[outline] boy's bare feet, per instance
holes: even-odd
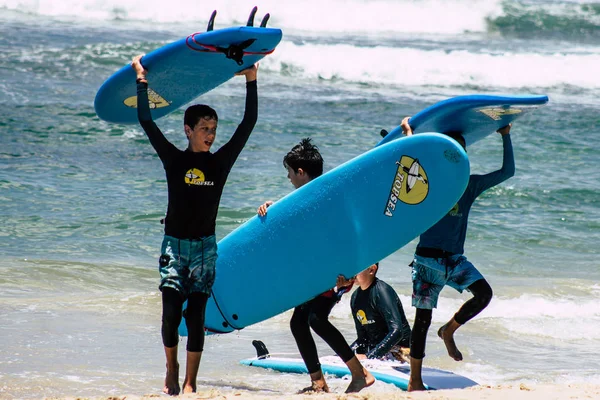
[[[451,329],[451,326],[453,323],[459,325],[452,320],[438,329],[438,335],[444,342],[447,349],[448,355],[455,360],[458,361],[464,360],[462,354],[457,347],[454,340],[453,336],[455,329]]]
[[[364,388],[373,385],[376,379],[368,370],[364,369],[365,376],[358,379],[353,379],[347,388],[345,393],[354,393],[358,392]]]
[[[180,388],[178,380],[179,364],[175,365],[177,366],[170,368],[167,364],[167,369],[164,386],[163,391],[166,394],[174,396],[180,394]]]
[[[297,394],[301,394],[310,392],[319,393],[329,393],[329,389],[326,383],[324,382],[319,382],[313,381],[311,386],[306,387],[297,392]]]

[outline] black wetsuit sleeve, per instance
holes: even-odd
[[[256,123],[258,115],[258,106],[257,81],[246,82],[246,95],[245,110],[243,118],[230,140],[218,150],[216,154],[223,159],[226,165],[226,169],[230,170],[241,152],[247,141]]]
[[[137,108],[138,120],[141,126],[148,137],[150,142],[164,165],[168,164],[173,154],[177,151],[176,147],[169,142],[152,119],[148,98],[148,84],[141,82],[137,84]]]
[[[371,292],[375,295],[374,302],[374,306],[380,313],[382,318],[386,321],[388,329],[388,333],[367,355],[368,358],[379,358],[384,356],[397,344],[409,341],[410,335],[410,327],[407,321],[397,295],[393,288],[388,285],[378,285],[379,290]]]
[[[505,135],[502,135],[503,149],[503,163],[501,169],[498,170],[485,175],[473,175],[472,178],[474,187],[473,188],[473,195],[475,199],[477,197],[486,190],[497,185],[514,176],[515,172],[515,166],[514,153],[511,138],[509,134]]]
[[[368,346],[367,333],[365,329],[358,319],[356,315],[355,303],[356,297],[356,291],[351,298],[351,309],[356,330],[357,334],[357,339],[352,343],[351,348],[356,354],[366,354]]]

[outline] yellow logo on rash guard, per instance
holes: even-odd
[[[357,314],[356,315],[359,322],[363,325],[367,324],[367,319],[365,314],[363,310],[358,310]]]
[[[400,161],[395,162],[398,166],[394,179],[384,214],[387,216],[392,217],[396,207],[398,200],[406,204],[413,205],[421,203],[427,196],[429,189],[429,185],[426,172],[417,159],[414,159],[408,156],[402,156]]]
[[[459,207],[458,203],[456,204],[455,204],[453,208],[450,210],[448,214],[451,216],[456,216],[458,215]]]
[[[374,323],[374,321],[372,320],[368,320],[366,314],[363,310],[358,310],[356,314],[356,316],[358,320],[362,325],[366,325]]]
[[[203,172],[198,169],[195,168],[191,168],[193,169],[188,170],[185,175],[185,183],[189,185],[203,185],[205,181],[205,177]]]
[[[150,88],[148,88],[148,93],[149,105],[151,109],[161,108],[169,106],[171,102],[166,100],[160,95],[156,92]],[[123,103],[128,107],[137,108],[137,95],[125,99]]]

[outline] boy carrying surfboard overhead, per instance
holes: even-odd
[[[339,276],[336,285],[337,292],[332,289],[296,307],[290,321],[290,327],[301,355],[311,378],[311,385],[299,392],[330,392],[322,370],[315,342],[310,331],[311,328],[326,342],[347,365],[352,375],[352,379],[345,393],[357,392],[374,383],[375,379],[362,365],[346,341],[343,335],[328,319],[332,309],[339,300],[342,294],[351,288],[353,280],[346,280],[343,276]],[[289,180],[296,189],[306,184],[323,173],[323,160],[318,147],[311,143],[311,138],[305,138],[288,152],[283,160],[283,164],[287,171]],[[267,208],[272,205],[274,201],[267,201],[257,208],[258,215],[264,217],[267,213]]]
[[[501,169],[484,175],[470,175],[468,186],[456,205],[434,225],[421,235],[411,264],[413,285],[412,304],[417,309],[411,337],[410,358],[411,369],[408,391],[426,390],[422,378],[422,364],[425,353],[426,336],[432,319],[432,310],[437,307],[437,303],[440,292],[447,285],[462,293],[463,289],[468,291],[474,296],[464,303],[451,319],[438,330],[438,335],[444,342],[450,357],[459,362],[464,358],[454,342],[454,332],[460,327],[477,315],[490,303],[493,294],[492,289],[487,281],[477,269],[464,255],[464,243],[466,238],[468,215],[472,205],[479,195],[513,176],[515,172],[515,164],[510,134],[511,124],[496,131],[501,135],[503,144],[503,163]],[[459,132],[444,132],[449,136],[465,147],[465,140]],[[405,117],[400,125],[407,136],[413,135],[409,123],[409,117]]]
[[[182,393],[196,392],[196,381],[204,344],[205,332],[204,326],[206,305],[216,276],[215,266],[217,258],[215,231],[217,213],[223,189],[230,171],[247,141],[257,121],[258,109],[257,82],[257,64],[236,74],[246,76],[246,97],[244,117],[229,141],[214,153],[210,151],[215,140],[218,122],[217,113],[210,106],[198,104],[190,106],[185,112],[183,128],[188,140],[188,147],[182,151],[168,141],[153,120],[149,105],[147,72],[141,62],[143,56],[135,56],[131,65],[137,76],[137,110],[139,122],[160,159],[165,170],[168,190],[168,204],[159,267],[161,280],[159,287],[162,293],[162,337],[166,358],[166,375],[163,392],[170,395],[178,395],[181,390],[179,383],[178,344],[179,340],[178,327],[182,318],[182,305],[187,299],[186,323],[188,331],[186,370]]]

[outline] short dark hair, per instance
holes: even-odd
[[[216,111],[208,105],[200,104],[196,104],[187,108],[184,115],[184,125],[186,125],[193,129],[199,121],[201,119],[205,119],[209,120],[213,119],[218,122],[218,117]]]
[[[304,138],[286,154],[283,159],[283,164],[288,166],[294,170],[297,174],[299,168],[303,169],[306,174],[312,179],[322,175],[323,171],[323,159],[317,146],[311,143],[311,138]]]
[[[462,147],[466,149],[466,142],[463,135],[461,131],[449,131],[443,133],[458,142]]]

